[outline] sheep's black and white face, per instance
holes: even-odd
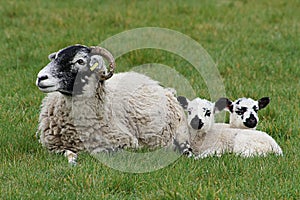
[[[79,45],[73,45],[65,48],[55,53],[49,54],[50,63],[39,72],[37,77],[36,84],[40,90],[47,93],[57,91],[61,92],[61,93],[70,95],[75,94],[81,94],[87,84],[98,77],[94,73],[95,67],[98,70],[96,71],[103,70],[105,74],[106,68],[103,60],[100,55],[92,55],[90,48],[85,46]]]
[[[229,105],[228,104],[228,109],[230,112],[230,125],[231,127],[240,128],[251,128],[255,129],[259,121],[258,114],[258,110],[262,109],[268,105],[270,101],[269,97],[265,97],[256,101],[250,98],[240,98],[232,103],[229,99],[228,101]]]
[[[188,115],[187,117],[188,123],[188,124],[192,129],[203,132],[206,132],[211,129],[212,124],[213,126],[214,120],[214,110],[215,104],[211,102],[204,99],[196,98],[195,99],[190,101],[187,98],[180,96],[177,98],[183,108],[187,111]]]

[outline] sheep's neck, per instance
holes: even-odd
[[[85,91],[83,94],[79,95],[73,96],[72,101],[72,112],[75,113],[74,118],[79,120],[80,122],[80,119],[96,119],[101,120],[103,117],[104,107],[103,102],[104,104],[105,91],[105,87],[104,82],[99,82],[97,87],[89,91]]]
[[[98,83],[98,87],[96,88],[95,97],[96,98],[103,103],[104,101],[104,97],[106,93],[105,86],[105,82],[103,81],[99,81]]]

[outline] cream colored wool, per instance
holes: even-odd
[[[198,133],[191,143],[191,146],[197,158],[204,158],[210,156],[220,156],[225,153],[233,153],[240,156],[245,157],[261,156],[265,156],[269,154],[282,155],[283,153],[280,147],[273,138],[266,133],[261,131],[250,129],[226,128],[222,125],[215,124],[210,130],[204,133]]]
[[[233,153],[242,157],[265,156],[269,154],[282,155],[282,150],[273,138],[264,132],[253,129],[237,128],[231,128],[229,124],[219,123],[214,123],[214,114],[224,108],[215,105],[215,104],[204,99],[196,98],[190,101],[184,97],[180,97],[179,100],[181,104],[188,112],[187,120],[189,131],[191,135],[190,144],[196,159],[203,158],[210,156],[220,156],[225,153]]]
[[[89,87],[98,87],[95,93],[80,95],[74,97],[63,95],[58,92],[48,93],[42,103],[39,120],[38,135],[40,135],[40,142],[48,149],[53,152],[62,153],[66,151],[70,151],[74,153],[85,150],[91,153],[114,151],[120,148],[139,148],[146,147],[152,149],[173,145],[175,139],[181,144],[189,141],[189,137],[186,119],[184,112],[171,91],[160,86],[158,82],[152,80],[146,76],[133,72],[123,73],[115,74],[112,78],[97,86],[93,81],[93,76],[89,82]],[[90,89],[86,91],[94,91]]]

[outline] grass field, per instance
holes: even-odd
[[[0,199],[300,199],[300,136],[299,132],[300,122],[299,116],[300,84],[300,2],[296,0],[287,1],[275,0],[249,1],[245,0],[237,1],[231,0],[175,1],[124,1],[120,0],[112,1],[36,1],[2,1],[0,7],[0,39],[1,43],[0,84]],[[243,159],[229,154],[219,158],[209,158],[196,161],[183,157],[161,170],[141,174],[125,173],[109,168],[87,154],[80,154],[78,167],[70,167],[63,156],[50,154],[40,145],[35,137],[40,103],[44,96],[35,85],[36,74],[48,63],[47,55],[66,46],[74,44],[96,45],[108,38],[123,31],[142,27],[157,27],[166,28],[180,32],[190,37],[203,46],[215,62],[223,80],[227,96],[232,99],[244,96],[255,98],[271,96],[271,104],[259,113],[261,121],[258,129],[268,132],[279,144],[285,153],[283,157],[270,156],[265,158],[257,158]],[[127,71],[132,67],[146,63],[161,63],[168,66],[172,66],[189,81],[198,96],[209,98],[207,88],[203,80],[193,70],[191,65],[183,59],[164,51],[147,49],[133,51],[117,59],[118,71]]]

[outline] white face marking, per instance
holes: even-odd
[[[256,128],[257,124],[259,120],[258,118],[257,111],[259,110],[258,101],[256,101],[250,98],[241,98],[233,102],[233,111],[230,115],[230,125],[231,127],[240,128]]]
[[[86,52],[78,52],[74,57],[72,61],[70,62],[74,63],[78,62],[80,59],[84,61],[86,64],[87,58],[88,56]]]
[[[38,77],[36,81],[36,85],[38,86],[41,91],[45,92],[49,92],[57,90],[59,87],[59,80],[56,78],[52,76],[51,67],[53,65],[49,64],[40,71],[37,76]]]
[[[212,124],[213,126],[214,120],[214,103],[208,101],[204,99],[196,98],[195,99],[189,102],[188,105],[187,109],[188,113],[188,124],[192,129],[203,132],[206,132],[211,129]]]

